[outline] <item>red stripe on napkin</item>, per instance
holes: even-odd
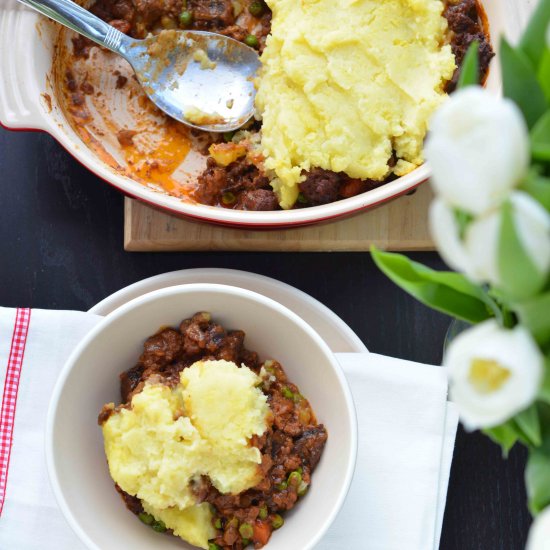
[[[14,423],[20,376],[30,320],[31,310],[27,308],[21,308],[17,310],[8,363],[0,413],[0,515],[2,513],[5,497]]]

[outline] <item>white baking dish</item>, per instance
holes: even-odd
[[[425,164],[403,177],[372,190],[351,198],[320,206],[287,211],[267,211],[257,212],[226,209],[191,203],[147,187],[112,169],[84,144],[68,122],[56,100],[51,75],[55,41],[59,28],[13,0],[2,0],[0,7],[0,122],[4,127],[14,130],[41,130],[49,133],[79,161],[98,176],[128,195],[177,214],[219,224],[252,228],[280,228],[310,224],[345,216],[373,207],[410,191],[429,178],[429,167]],[[504,33],[513,40],[517,38],[531,8],[533,0],[484,0],[484,5],[488,16],[494,48],[498,49],[499,36]],[[497,94],[500,90],[500,72],[495,61],[486,86]]]

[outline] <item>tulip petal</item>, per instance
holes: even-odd
[[[514,220],[518,233],[518,235],[525,249],[541,273],[547,274],[550,269],[550,214],[534,199],[526,193],[519,191],[511,194],[510,198],[514,211]]]
[[[499,287],[500,281],[497,260],[498,240],[500,232],[500,212],[493,212],[472,222],[466,230],[464,243],[465,249],[472,266],[472,275],[476,280],[484,282],[489,282]]]
[[[431,235],[441,256],[448,266],[455,270],[467,273],[472,273],[473,271],[470,265],[469,259],[460,237],[460,230],[453,211],[443,200],[436,198],[431,202],[429,213],[429,222]]]

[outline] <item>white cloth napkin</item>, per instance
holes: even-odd
[[[458,417],[453,405],[447,402],[447,383],[443,369],[385,357],[374,354],[338,354],[350,383],[357,407],[359,430],[359,446],[356,470],[351,489],[343,509],[317,550],[342,550],[349,547],[367,550],[430,550],[438,548]],[[24,339],[20,325],[14,339],[15,309],[0,308],[0,390],[4,389],[2,425],[0,429],[0,449],[10,441],[10,416],[7,405],[13,395],[14,364],[20,363],[20,373],[5,490],[5,497],[0,523],[0,548],[8,550],[79,550],[85,547],[75,536],[59,511],[49,485],[44,454],[45,419],[50,395],[58,373],[75,345],[102,317],[80,312],[32,310],[25,346],[18,355],[13,352],[13,343]],[[5,389],[8,362],[11,368]],[[18,319],[26,321],[20,309]],[[2,478],[0,478],[0,500],[2,496]]]
[[[349,382],[357,410],[359,435],[357,465],[349,493],[341,512],[316,550],[342,550],[346,548],[360,548],[364,550],[430,550],[439,548],[439,543],[458,418],[455,405],[447,401],[447,378],[443,368],[415,363],[370,353],[336,354]]]

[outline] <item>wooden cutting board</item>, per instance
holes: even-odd
[[[422,185],[411,195],[402,197],[374,209],[345,220],[297,229],[270,231],[255,231],[225,228],[186,220],[164,213],[132,199],[125,198],[125,227],[124,246],[127,251],[198,251],[221,250],[244,251],[285,251],[290,252],[313,251],[367,251],[372,244],[390,250],[404,251],[433,250],[435,246],[429,235],[427,219],[428,207],[433,195],[429,185]]]

